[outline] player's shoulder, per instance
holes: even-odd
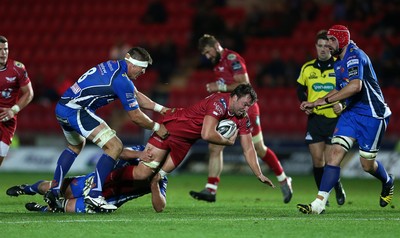
[[[25,70],[25,66],[22,62],[15,60],[11,59],[8,59],[8,65],[12,67],[17,70]]]
[[[302,65],[302,69],[304,69],[310,67],[314,67],[314,65],[316,61],[316,59],[311,59],[313,60],[310,60],[306,62]]]
[[[225,53],[226,59],[230,61],[234,61],[238,59],[241,59],[242,58],[239,53],[236,52],[232,50],[224,48],[226,49],[224,49]]]

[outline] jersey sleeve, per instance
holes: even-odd
[[[227,108],[227,103],[224,97],[212,97],[212,100],[207,100],[205,115],[209,115],[215,118],[219,121],[222,119],[224,119],[224,115],[226,114]]]
[[[14,62],[14,68],[18,76],[18,82],[20,86],[21,87],[26,86],[30,81],[30,79],[28,75],[27,71],[25,67],[21,62],[15,61]]]
[[[227,58],[230,64],[233,75],[238,75],[247,73],[247,70],[246,65],[243,58],[238,55],[234,53],[231,53],[227,55]]]
[[[348,58],[348,59],[346,63],[347,72],[347,76],[349,80],[358,79],[362,80],[364,78],[363,75],[363,71],[364,67],[363,66],[365,63],[363,58],[355,55],[353,56]]]
[[[116,94],[120,100],[123,106],[123,107],[126,111],[130,111],[138,109],[139,107],[135,94],[135,88],[133,82],[128,79],[124,77],[126,76],[120,76],[113,80],[113,88]]]
[[[304,72],[303,74],[305,67],[305,65],[303,65],[300,72],[299,76],[297,80],[298,83],[304,86],[306,86],[306,80],[304,76]]]

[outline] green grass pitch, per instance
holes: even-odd
[[[39,179],[51,179],[51,174],[29,173],[2,173],[0,175],[0,229],[1,237],[75,237],[163,237],[263,237],[363,237],[397,237],[400,233],[400,214],[398,193],[395,188],[395,196],[392,204],[383,209],[379,205],[379,194],[382,186],[375,179],[341,179],[347,194],[346,204],[340,207],[336,204],[334,191],[330,199],[330,205],[324,215],[305,215],[297,211],[296,203],[310,203],[315,197],[317,191],[312,176],[293,176],[294,197],[289,204],[283,204],[279,187],[273,189],[262,184],[251,175],[222,175],[216,203],[208,203],[192,199],[188,194],[189,190],[201,190],[206,180],[206,175],[175,174],[170,175],[167,196],[167,207],[163,213],[155,213],[151,206],[150,195],[129,202],[112,214],[45,214],[26,211],[24,207],[25,202],[35,201],[43,203],[42,196],[32,196],[10,197],[5,194],[7,188],[14,185],[34,182]],[[269,175],[273,182],[278,185],[273,175]]]

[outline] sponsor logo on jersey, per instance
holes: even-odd
[[[81,90],[80,86],[76,83],[74,83],[71,87],[71,89],[75,95],[76,94],[79,93]]]
[[[14,65],[20,68],[24,68],[24,66],[21,62],[15,61],[14,60]]]
[[[351,77],[356,76],[360,73],[357,72],[359,71],[357,66],[353,67],[352,67],[348,69],[348,76]]]
[[[17,77],[6,77],[6,81],[9,83],[11,83],[15,82],[16,78]]]
[[[312,85],[312,87],[315,92],[319,92],[323,91],[328,92],[332,91],[335,87],[335,85],[331,83],[326,83],[324,84],[320,83],[316,83]]]
[[[328,76],[331,77],[335,77],[335,73],[329,73]]]
[[[4,98],[10,98],[11,96],[11,92],[14,91],[10,88],[9,88],[7,89],[6,89],[2,91],[1,92],[1,96]]]
[[[224,71],[224,67],[222,67],[218,66],[218,70],[221,72]]]
[[[311,72],[308,78],[311,79],[318,79],[318,77],[315,72]]]
[[[227,57],[228,60],[232,60],[231,61],[236,59],[236,55],[234,54],[229,54]]]
[[[138,106],[138,105],[137,101],[133,101],[135,102],[132,102],[128,104],[130,108],[134,108],[134,107]]]
[[[236,61],[232,63],[232,67],[234,71],[236,71],[242,69],[242,66],[240,62],[238,61]]]
[[[136,98],[135,97],[135,94],[133,93],[126,93],[125,95],[127,100],[132,99]]]
[[[216,102],[214,102],[214,109],[213,114],[217,116],[220,115],[224,114],[223,113],[223,110],[220,105],[221,104],[219,104]]]
[[[347,62],[347,67],[350,67],[352,65],[359,64],[359,59],[353,59],[348,61]]]

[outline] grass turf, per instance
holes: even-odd
[[[296,203],[310,203],[316,195],[316,189],[312,176],[303,176],[293,177],[294,196],[290,204],[283,204],[279,187],[274,189],[267,187],[256,180],[254,176],[238,175],[223,175],[220,184],[216,203],[208,203],[192,199],[187,193],[191,190],[202,190],[207,175],[199,175],[179,174],[169,176],[169,182],[167,196],[167,207],[163,213],[155,213],[151,205],[150,196],[145,196],[127,203],[113,214],[48,214],[29,212],[25,210],[24,203],[32,201],[43,203],[42,196],[30,196],[10,197],[5,194],[6,189],[14,185],[25,183],[32,183],[38,180],[51,178],[51,174],[29,173],[0,173],[0,231],[3,237],[156,237],[290,237],[393,237],[400,233],[400,211],[397,205],[399,201],[395,194],[392,204],[382,209],[379,204],[380,183],[373,179],[366,180],[358,179],[341,179],[347,194],[346,204],[340,207],[336,204],[334,191],[330,199],[330,206],[323,215],[305,215],[297,211]],[[276,183],[274,176],[268,176]]]

